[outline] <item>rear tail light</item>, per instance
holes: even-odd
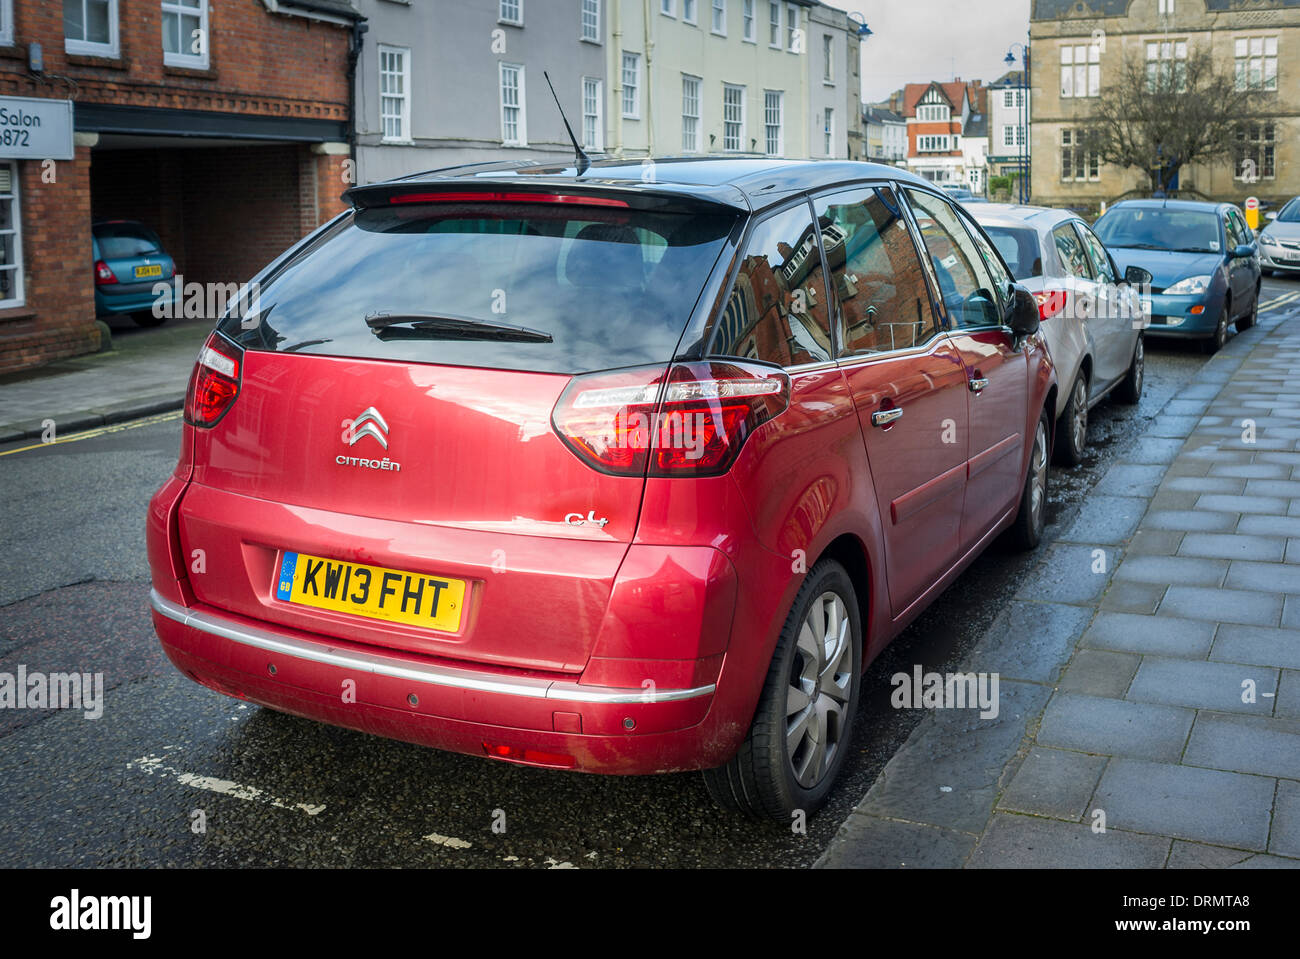
[[[118,282],[117,278],[113,272],[103,260],[99,260],[94,264],[96,286],[114,284]]]
[[[190,379],[186,397],[184,417],[186,422],[198,427],[209,428],[215,425],[233,404],[239,392],[243,351],[214,332],[208,338],[201,350]]]
[[[563,768],[573,768],[577,763],[573,756],[503,744],[493,744],[484,742],[483,746],[487,756],[517,762]]]
[[[579,457],[595,469],[614,475],[670,477],[720,475],[730,468],[751,432],[789,407],[790,382],[786,373],[770,368],[730,362],[706,361],[673,365],[665,377],[661,366],[574,378],[556,404],[552,419],[556,432]]]
[[[1046,320],[1062,312],[1065,308],[1067,297],[1067,292],[1063,290],[1047,290],[1033,294],[1037,304],[1041,320]]]

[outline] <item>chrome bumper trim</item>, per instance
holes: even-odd
[[[196,611],[170,602],[151,589],[150,605],[161,615],[185,626],[248,646],[313,662],[425,684],[490,693],[559,701],[598,704],[660,703],[687,700],[713,694],[716,684],[688,689],[635,689],[581,685],[577,683],[528,678],[510,679],[466,669],[395,661],[379,655],[343,649],[283,636],[255,627],[239,624],[208,612]]]

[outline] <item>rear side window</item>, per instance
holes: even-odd
[[[669,361],[736,218],[730,215],[611,209],[577,204],[460,203],[400,205],[359,211],[264,281],[245,317],[224,318],[220,328],[246,348],[544,372],[574,373]]]
[[[753,229],[731,293],[718,320],[710,352],[717,355],[753,358],[787,367],[830,360],[832,350],[828,306],[821,258],[811,213],[806,203],[801,204],[762,220]]]
[[[1042,275],[1043,267],[1039,238],[1036,230],[1028,228],[984,225],[984,230],[1011,270],[1016,281]]]
[[[155,233],[139,223],[108,223],[94,226],[93,232],[100,246],[101,254],[105,259],[123,258],[148,255],[160,252],[161,246],[159,239]]]
[[[1107,283],[1117,283],[1117,278],[1112,268],[1108,254],[1101,242],[1085,224],[1075,223],[1077,228],[1082,237],[1095,272],[1098,279]]]
[[[1052,236],[1058,257],[1067,274],[1082,279],[1091,279],[1093,275],[1088,256],[1078,235],[1070,223],[1063,223],[1053,229]]]
[[[923,344],[937,334],[923,268],[896,197],[888,188],[858,188],[814,200],[831,277],[831,283],[841,307],[844,334],[842,352],[847,355],[906,349]]]

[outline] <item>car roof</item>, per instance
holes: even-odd
[[[1167,199],[1131,199],[1120,201],[1112,205],[1107,211],[1122,207],[1150,209],[1159,208],[1167,208],[1173,210],[1212,212],[1216,213],[1235,208],[1234,204],[1221,202]]]
[[[1077,214],[1070,210],[1049,208],[1029,205],[1002,203],[978,204],[968,211],[975,220],[982,225],[1007,226],[1022,226],[1026,225],[1041,229],[1052,227],[1064,221],[1078,218]]]
[[[494,185],[571,189],[578,185],[601,191],[679,196],[745,210],[757,210],[770,206],[790,195],[863,180],[888,179],[936,191],[931,183],[898,167],[858,161],[820,160],[794,160],[741,156],[735,157],[671,157],[607,159],[594,160],[581,176],[573,162],[497,163],[471,164],[428,171],[351,189],[346,196],[364,206],[368,197],[392,194],[394,187],[408,188],[421,183],[442,188],[457,183],[479,187]]]

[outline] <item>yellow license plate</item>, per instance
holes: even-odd
[[[160,277],[162,273],[161,265],[144,265],[144,266],[135,266],[134,271],[135,278],[140,279],[154,277]]]
[[[282,555],[276,587],[277,598],[284,601],[399,623],[453,632],[459,629],[467,584],[461,580],[333,560],[306,554],[287,552]]]

